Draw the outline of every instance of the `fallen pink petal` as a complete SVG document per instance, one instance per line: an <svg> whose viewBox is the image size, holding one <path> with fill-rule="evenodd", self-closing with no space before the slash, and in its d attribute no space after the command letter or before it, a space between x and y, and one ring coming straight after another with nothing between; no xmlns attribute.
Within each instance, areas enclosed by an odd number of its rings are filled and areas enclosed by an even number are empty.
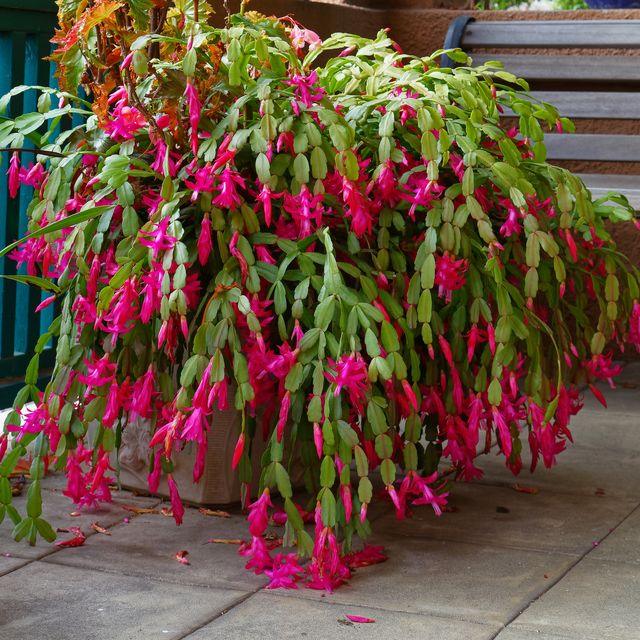
<svg viewBox="0 0 640 640"><path fill-rule="evenodd" d="M367 624L376 622L376 620L372 618L356 615L347 614L345 617L352 622L357 623Z"/></svg>

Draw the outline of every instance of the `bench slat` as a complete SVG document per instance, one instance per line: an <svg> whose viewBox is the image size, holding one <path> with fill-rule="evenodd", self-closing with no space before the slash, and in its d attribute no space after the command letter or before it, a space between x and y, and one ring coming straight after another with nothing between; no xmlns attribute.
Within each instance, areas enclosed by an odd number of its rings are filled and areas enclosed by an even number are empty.
<svg viewBox="0 0 640 640"><path fill-rule="evenodd" d="M640 83L640 58L628 57L570 56L506 55L498 54L476 54L472 56L474 66L492 60L499 60L503 62L506 70L529 81L561 81L611 83L627 82L636 84Z"/></svg>
<svg viewBox="0 0 640 640"><path fill-rule="evenodd" d="M544 138L548 158L555 160L615 161L628 162L640 162L640 136L607 134L546 134Z"/></svg>
<svg viewBox="0 0 640 640"><path fill-rule="evenodd" d="M627 197L630 203L636 210L640 210L640 176L636 175L620 175L598 174L578 174L592 193L594 198L598 198L604 196L607 192L612 191L621 193Z"/></svg>
<svg viewBox="0 0 640 640"><path fill-rule="evenodd" d="M579 92L557 91L533 91L532 96L538 100L552 104L557 108L562 116L578 119L582 118L591 119L640 119L640 94L632 92Z"/></svg>
<svg viewBox="0 0 640 640"><path fill-rule="evenodd" d="M584 20L582 21L493 21L489 22L475 21L468 24L462 39L462 45L464 49L476 47L507 48L518 47L561 48L567 47L628 49L633 48L640 48L640 20Z"/></svg>

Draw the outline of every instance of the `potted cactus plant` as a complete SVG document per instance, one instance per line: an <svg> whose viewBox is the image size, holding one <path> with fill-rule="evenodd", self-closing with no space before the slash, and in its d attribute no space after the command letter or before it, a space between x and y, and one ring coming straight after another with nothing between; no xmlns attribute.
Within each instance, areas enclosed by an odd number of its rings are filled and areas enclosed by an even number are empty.
<svg viewBox="0 0 640 640"><path fill-rule="evenodd" d="M594 200L576 175L545 162L544 129L571 126L553 107L528 97L526 84L497 66L470 67L464 53L450 52L462 63L457 69L439 69L440 51L424 58L403 54L383 30L373 39L338 33L323 41L294 21L247 12L229 16L225 27L209 26L209 7L196 1L183 3L110 0L90 5L60 4L60 29L55 38L60 89L39 87L38 113L2 122L0 147L10 147L9 185L14 195L25 182L35 187L27 236L4 250L30 269L29 283L48 285L61 310L38 346L57 338L56 367L45 390L36 389L37 352L4 430L17 442L0 463L0 487L28 445L35 451L26 514L17 513L4 489L0 514L10 517L17 539L56 536L41 515L39 491L45 461L68 474L67 495L81 506L108 499L115 458L130 429L149 428L144 469L152 492L164 476L178 524L183 510L174 467L182 449L193 449L193 481L201 478L221 411L236 411L238 429L227 463L238 472L245 503L251 485L259 496L249 507L250 541L242 548L251 570L268 572L274 586L332 588L348 579L351 540L369 535L368 506L376 499L392 500L399 518L423 504L440 514L447 498L437 471L446 459L463 480L481 475L474 458L494 444L513 473L521 471L523 447L530 447L533 462L551 466L570 439L570 418L581 408L580 388L617 373L608 350L612 342L640 344L638 272L615 248L606 223L632 220L632 211L620 196ZM263 536L276 491L284 508L285 542L298 550L289 555L269 550ZM60 133L58 121L78 113L83 123ZM30 166L22 152L26 137L40 150ZM518 127L506 128L500 116L507 107L518 115ZM290 476L295 465L304 470L304 488L297 489ZM253 472L251 452L263 447L260 472ZM378 551L367 547L368 561L376 561ZM316 522L311 535L304 522Z"/></svg>

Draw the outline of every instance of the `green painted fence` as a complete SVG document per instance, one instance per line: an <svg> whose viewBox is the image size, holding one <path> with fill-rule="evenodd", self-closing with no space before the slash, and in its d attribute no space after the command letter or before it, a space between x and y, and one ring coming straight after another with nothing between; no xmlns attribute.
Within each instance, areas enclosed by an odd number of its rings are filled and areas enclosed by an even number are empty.
<svg viewBox="0 0 640 640"><path fill-rule="evenodd" d="M52 51L50 41L56 25L56 8L53 2L26 0L0 0L0 96L20 84L49 85L53 80L52 64L42 59ZM24 373L41 330L45 330L54 315L50 307L37 314L35 310L43 295L39 289L0 278L0 408L11 405L16 392L22 387ZM0 246L4 246L18 238L26 229L26 209L31 197L31 190L23 187L18 198L9 199L6 176L9 154L3 151L0 184ZM35 110L36 92L28 92L14 98L9 107L9 115L13 117L21 113ZM24 268L16 269L16 263L7 257L0 260L0 274L26 273ZM49 347L42 355L40 361L43 372L53 364L53 348ZM21 161L27 165L34 160L34 153L21 153Z"/></svg>

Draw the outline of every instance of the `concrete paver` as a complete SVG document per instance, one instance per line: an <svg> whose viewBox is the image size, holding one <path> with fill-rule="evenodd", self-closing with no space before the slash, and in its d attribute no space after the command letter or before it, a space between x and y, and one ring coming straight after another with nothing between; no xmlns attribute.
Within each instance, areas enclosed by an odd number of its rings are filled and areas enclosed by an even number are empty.
<svg viewBox="0 0 640 640"><path fill-rule="evenodd" d="M83 569L33 562L28 565L0 578L0 640L82 640L107 638L111 640L142 640L160 638L176 639L182 637L199 624L203 624L247 595L241 591L209 589L198 587L185 587L180 585Z"/></svg>
<svg viewBox="0 0 640 640"><path fill-rule="evenodd" d="M356 639L377 640L447 640L453 638L468 640L490 640L500 628L494 625L481 625L439 617L419 615L359 606L330 604L325 602L288 598L268 592L262 592L247 600L224 615L189 636L189 640L243 640L260 637L264 640L328 640ZM358 615L375 620L375 623L351 623L345 615Z"/></svg>
<svg viewBox="0 0 640 640"><path fill-rule="evenodd" d="M529 607L517 620L518 624L531 628L546 629L551 632L566 630L587 640L638 640L640 636L640 609L637 604L640 599L640 565L594 560L589 557L584 559L557 584Z"/></svg>
<svg viewBox="0 0 640 640"><path fill-rule="evenodd" d="M516 491L513 487L488 486L477 483L452 485L449 504L454 510L437 517L429 506L416 507L411 518L399 521L390 513L375 522L374 534L404 535L416 538L430 538L580 555L591 549L594 542L600 540L634 508L638 501L626 497L613 500L592 496L553 493L545 488L533 495Z"/></svg>
<svg viewBox="0 0 640 640"><path fill-rule="evenodd" d="M28 563L29 561L24 559L7 557L0 557L0 576L4 575L13 571Z"/></svg>
<svg viewBox="0 0 640 640"><path fill-rule="evenodd" d="M96 522L107 528L123 521L124 517L134 519L135 514L125 509L126 505L141 508L153 507L161 502L157 498L137 496L125 491L113 491L113 503L101 505L98 509L80 512L70 499L63 495L61 490L63 476L50 475L44 480L43 497L43 517L48 520L54 529L75 526L81 527L86 535L92 535L91 523ZM56 551L57 547L39 538L37 545L32 547L23 542L16 543L11 537L12 524L7 517L0 527L0 554L8 553L12 556L37 559ZM14 505L21 514L25 513L26 498L24 494L14 498ZM64 539L67 534L61 532L58 539ZM81 514L73 517L71 513Z"/></svg>
<svg viewBox="0 0 640 640"><path fill-rule="evenodd" d="M640 509L636 509L633 513L602 542L591 554L590 558L598 560L605 560L632 563L640 566Z"/></svg>
<svg viewBox="0 0 640 640"><path fill-rule="evenodd" d="M94 536L81 547L66 549L45 560L76 567L93 568L135 576L146 576L161 580L168 579L177 583L216 587L255 589L265 584L266 580L245 570L244 565L247 561L237 554L238 544L206 543L210 539L238 540L247 538L247 526L244 517L235 514L228 518L213 517L200 514L197 509L188 508L185 512L182 525L176 526L173 518L157 514L140 515L127 524L114 528L111 536ZM175 560L175 554L182 550L188 550L190 565L182 565Z"/></svg>
<svg viewBox="0 0 640 640"><path fill-rule="evenodd" d="M386 535L373 541L384 544L390 559L385 563L358 570L350 582L329 595L307 589L287 592L288 597L318 600L340 604L355 604L366 606L376 602L380 608L411 613L433 614L479 623L504 624L572 565L575 559L570 556L456 542L413 538L399 539Z"/></svg>

